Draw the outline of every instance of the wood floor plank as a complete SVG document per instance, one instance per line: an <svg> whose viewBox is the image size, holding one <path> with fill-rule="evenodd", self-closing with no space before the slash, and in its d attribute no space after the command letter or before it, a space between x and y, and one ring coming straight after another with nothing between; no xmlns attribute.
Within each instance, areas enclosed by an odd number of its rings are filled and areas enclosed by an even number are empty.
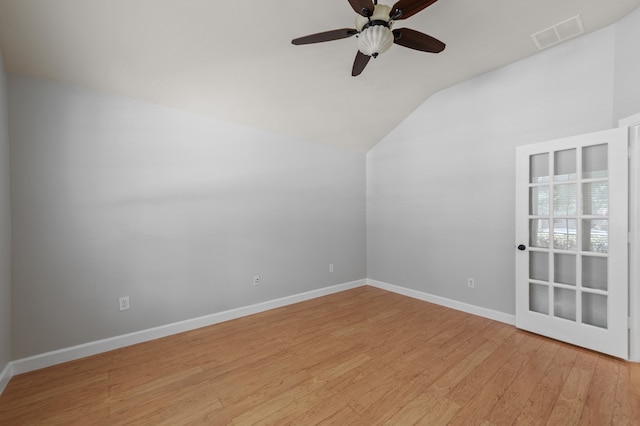
<svg viewBox="0 0 640 426"><path fill-rule="evenodd" d="M585 403L579 423L586 425L595 425L604 424L608 422L612 419L615 402L615 395L619 376L618 372L619 366L618 362L606 356L600 356L597 361L591 384L589 388Z"/></svg>
<svg viewBox="0 0 640 426"><path fill-rule="evenodd" d="M574 348L568 345L562 345L556 355L553 359L549 369L547 369L539 380L527 403L515 420L514 424L519 425L545 425L553 409L570 372L577 357L578 353Z"/></svg>
<svg viewBox="0 0 640 426"><path fill-rule="evenodd" d="M513 423L525 406L539 379L548 368L552 360L556 355L560 347L557 343L550 340L531 335L529 337L543 342L540 349L528 355L530 359L519 375L507 389L498 402L487 416L486 420L492 424L501 425L509 425Z"/></svg>
<svg viewBox="0 0 640 426"><path fill-rule="evenodd" d="M577 424L581 417L588 391L592 380L595 367L598 358L597 354L584 352L579 353L555 404L548 420L548 424L563 425Z"/></svg>
<svg viewBox="0 0 640 426"><path fill-rule="evenodd" d="M534 353L541 344L538 340L530 339L523 333L519 332L514 336L521 338L514 342L515 351L510 351L503 347L509 345L510 339L493 354L491 361L499 362L499 366L496 370L490 362L484 363L477 368L492 372L487 382L483 382L483 376L476 376L470 375L469 379L465 380L465 384L471 383L474 385L464 387L472 391L462 398L458 395L451 399L464 408L451 420L450 425L465 425L472 424L474 420L486 418L527 363L531 361L528 355ZM448 397L454 396L452 391ZM475 387L477 392L472 393Z"/></svg>
<svg viewBox="0 0 640 426"><path fill-rule="evenodd" d="M517 330L512 326L370 287L363 287L323 297L13 377L0 397L0 425L62 424L67 425L201 425L252 424L427 425L454 424L496 426L511 424L541 425L550 424L637 424L640 417L640 366Z"/></svg>
<svg viewBox="0 0 640 426"><path fill-rule="evenodd" d="M619 425L637 425L640 418L640 364L630 364L619 361L618 383L616 389L612 424Z"/></svg>
<svg viewBox="0 0 640 426"><path fill-rule="evenodd" d="M508 339L486 359L480 364L462 381L451 390L447 396L447 398L461 406L469 402L479 391L487 386L487 382L496 376L497 371L507 365L511 360L518 359L518 351L526 337L521 333L515 333Z"/></svg>
<svg viewBox="0 0 640 426"><path fill-rule="evenodd" d="M429 394L423 393L407 403L392 416L385 421L384 425L388 426L399 425L407 425L419 423L421 419L433 411L433 407L429 407L432 401L432 396ZM437 405L438 401L434 406Z"/></svg>
<svg viewBox="0 0 640 426"><path fill-rule="evenodd" d="M419 419L419 424L440 425L449 424L462 409L463 407L447 398L443 398L436 405Z"/></svg>
<svg viewBox="0 0 640 426"><path fill-rule="evenodd" d="M251 408L240 415L232 419L233 423L240 424L248 424L263 423L270 417L279 411L286 411L287 407L303 404L307 407L310 399L312 402L317 391L328 383L348 373L362 364L370 361L370 357L363 355L359 355L354 358L333 366L320 374L305 382L299 387L294 388L275 396L275 397Z"/></svg>
<svg viewBox="0 0 640 426"><path fill-rule="evenodd" d="M459 361L453 361L457 358L452 354L451 362L440 371L447 370L438 379L424 389L423 393L405 404L413 407L416 405L416 400L419 400L420 407L423 411L423 416L433 410L446 396L451 389L463 380L466 376L495 350L494 343L485 341L478 346ZM402 411L400 409L400 415L405 415Z"/></svg>

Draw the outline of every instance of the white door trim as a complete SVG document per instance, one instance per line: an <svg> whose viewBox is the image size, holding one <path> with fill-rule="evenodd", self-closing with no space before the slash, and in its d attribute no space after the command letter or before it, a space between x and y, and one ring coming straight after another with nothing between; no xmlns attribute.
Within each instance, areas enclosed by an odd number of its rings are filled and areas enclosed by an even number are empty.
<svg viewBox="0 0 640 426"><path fill-rule="evenodd" d="M640 212L640 201L637 194L640 188L640 113L620 120L619 127L629 127L629 148L630 152L629 171L629 230L630 234L629 259L629 311L630 321L629 340L630 348L629 361L640 362L640 255L640 220L638 216Z"/></svg>

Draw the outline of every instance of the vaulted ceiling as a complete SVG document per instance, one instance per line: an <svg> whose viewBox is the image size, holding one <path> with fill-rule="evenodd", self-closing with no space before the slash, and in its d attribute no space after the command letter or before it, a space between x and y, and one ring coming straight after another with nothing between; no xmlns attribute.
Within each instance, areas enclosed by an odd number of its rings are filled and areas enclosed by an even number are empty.
<svg viewBox="0 0 640 426"><path fill-rule="evenodd" d="M534 0L440 0L414 16L396 23L395 28L407 27L432 35L448 44L441 54L423 53L396 45L370 63L359 77L351 77L351 68L357 49L356 37L299 47L291 44L293 38L337 28L354 27L355 14L347 0L283 0L261 1L183 0L0 0L0 45L8 72L68 83L211 116L304 139L363 152L370 149L434 92L539 52L530 35L579 14L586 34L613 23L640 6L640 0Z"/></svg>

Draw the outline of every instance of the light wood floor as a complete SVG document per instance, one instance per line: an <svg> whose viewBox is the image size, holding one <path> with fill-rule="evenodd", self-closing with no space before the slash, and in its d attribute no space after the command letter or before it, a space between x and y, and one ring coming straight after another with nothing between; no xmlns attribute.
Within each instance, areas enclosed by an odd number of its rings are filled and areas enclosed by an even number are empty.
<svg viewBox="0 0 640 426"><path fill-rule="evenodd" d="M46 424L111 425L130 424L169 425L279 424L398 425L425 424L491 425L580 424L607 425L640 424L640 364L632 364L518 330L514 327L369 287L364 287L29 373L13 377L0 399L0 425Z"/></svg>

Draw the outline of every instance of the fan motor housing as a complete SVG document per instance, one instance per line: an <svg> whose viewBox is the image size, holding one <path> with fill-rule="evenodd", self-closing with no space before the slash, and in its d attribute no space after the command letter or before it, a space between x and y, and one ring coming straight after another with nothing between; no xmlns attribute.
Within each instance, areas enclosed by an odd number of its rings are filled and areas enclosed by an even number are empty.
<svg viewBox="0 0 640 426"><path fill-rule="evenodd" d="M377 23L373 25L382 25L383 21L389 27L391 26L390 17L391 7L389 6L379 4L375 6L373 13L369 18L359 15L356 16L355 24L358 31L361 32L367 27L372 25L373 22Z"/></svg>

